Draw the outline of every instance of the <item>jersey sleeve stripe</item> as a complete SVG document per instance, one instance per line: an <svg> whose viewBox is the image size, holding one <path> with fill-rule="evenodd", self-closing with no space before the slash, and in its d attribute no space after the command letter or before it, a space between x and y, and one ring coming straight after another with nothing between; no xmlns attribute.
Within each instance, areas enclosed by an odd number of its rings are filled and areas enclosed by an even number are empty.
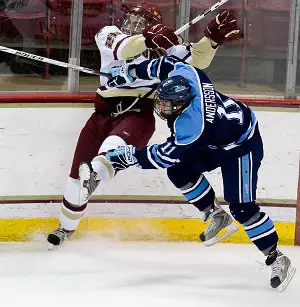
<svg viewBox="0 0 300 307"><path fill-rule="evenodd" d="M121 44L124 40L128 38L128 37L129 36L125 37L116 43L116 45L113 51L114 59L115 60L120 60L118 57L118 51Z"/></svg>
<svg viewBox="0 0 300 307"><path fill-rule="evenodd" d="M155 62L154 61L150 67L151 72L150 73L151 78L152 76L156 76L157 74L158 67L159 63L160 62L156 61Z"/></svg>
<svg viewBox="0 0 300 307"><path fill-rule="evenodd" d="M147 156L148 160L155 168L159 169L164 168L162 167L159 165L158 165L156 161L152 158L151 149L152 146L148 146L147 149Z"/></svg>
<svg viewBox="0 0 300 307"><path fill-rule="evenodd" d="M160 151L157 150L157 155L163 160L170 162L172 164L179 162L181 161L177 159L173 159L168 156L163 155Z"/></svg>
<svg viewBox="0 0 300 307"><path fill-rule="evenodd" d="M168 167L172 166L172 163L167 163L161 159L158 155L157 148L158 150L158 146L157 145L153 145L152 147L151 145L151 155L156 162L164 168L168 168Z"/></svg>
<svg viewBox="0 0 300 307"><path fill-rule="evenodd" d="M240 138L236 143L239 144L241 144L244 140L249 139L252 137L257 123L257 120L253 112L251 112L251 122L247 130Z"/></svg>

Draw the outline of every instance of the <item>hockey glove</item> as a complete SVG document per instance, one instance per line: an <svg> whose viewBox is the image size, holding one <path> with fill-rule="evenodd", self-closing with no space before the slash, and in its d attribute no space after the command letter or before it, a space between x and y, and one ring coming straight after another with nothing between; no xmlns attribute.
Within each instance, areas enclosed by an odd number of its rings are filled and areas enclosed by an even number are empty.
<svg viewBox="0 0 300 307"><path fill-rule="evenodd" d="M112 76L113 77L108 80L107 85L110 87L114 87L121 86L126 84L130 84L134 82L136 78L131 75L130 76L129 70L135 67L133 66L135 65L125 64L125 65L112 67L110 70L110 73Z"/></svg>
<svg viewBox="0 0 300 307"><path fill-rule="evenodd" d="M120 146L113 150L108 151L106 155L106 157L109 162L113 168L116 172L123 170L129 167L138 163L138 162L135 156L135 149L136 148L131 145L128 145L124 146Z"/></svg>
<svg viewBox="0 0 300 307"><path fill-rule="evenodd" d="M179 44L178 38L174 32L172 28L162 24L156 24L154 25L150 25L145 28L143 32L143 36L146 38L145 43L147 48L155 49L158 48L168 49L173 46Z"/></svg>
<svg viewBox="0 0 300 307"><path fill-rule="evenodd" d="M217 15L213 20L208 23L207 27L204 32L205 36L210 38L213 41L219 45L223 44L227 38L234 39L238 38L240 35L240 29L233 15L228 11L225 11L220 14Z"/></svg>

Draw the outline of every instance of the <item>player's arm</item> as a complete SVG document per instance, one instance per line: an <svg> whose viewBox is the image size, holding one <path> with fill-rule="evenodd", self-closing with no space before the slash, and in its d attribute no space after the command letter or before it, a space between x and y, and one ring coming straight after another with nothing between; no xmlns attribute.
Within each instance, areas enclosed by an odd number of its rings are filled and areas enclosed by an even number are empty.
<svg viewBox="0 0 300 307"><path fill-rule="evenodd" d="M95 39L99 49L104 47L112 49L114 56L115 60L126 60L131 59L143 53L148 48L156 49L157 48L167 49L174 45L179 44L177 36L174 34L174 30L166 25L160 24L152 25L145 28L142 34L130 36L123 34L117 27L113 26L108 26L103 28L100 32L96 34Z"/></svg>
<svg viewBox="0 0 300 307"><path fill-rule="evenodd" d="M208 38L207 37L203 37L199 42L195 43L191 43L191 55L187 60L188 63L200 69L204 69L208 67L211 63L216 53L218 45Z"/></svg>
<svg viewBox="0 0 300 307"><path fill-rule="evenodd" d="M157 59L151 60L146 60L138 64L127 64L120 66L113 67L110 71L112 78L108 80L107 85L109 88L127 85L130 86L136 79L149 80L156 80L158 83L168 78L170 73L175 70L182 64L188 67L193 70L192 66L188 64L184 64L182 60L174 56L165 56Z"/></svg>
<svg viewBox="0 0 300 307"><path fill-rule="evenodd" d="M137 149L131 145L123 146L119 147L116 149L107 153L106 158L116 172L127 168L131 166L136 165L143 169L159 169L168 168L179 162L186 152L192 145L177 145L174 136L168 138L164 143L149 145L141 149Z"/></svg>
<svg viewBox="0 0 300 307"><path fill-rule="evenodd" d="M137 34L139 35L134 35L129 37L122 42L119 46L116 46L117 53L118 55L118 59L125 60L131 59L141 54L146 51L147 48L145 44L145 37L141 34Z"/></svg>
<svg viewBox="0 0 300 307"><path fill-rule="evenodd" d="M160 49L165 50L170 48L175 45L179 44L178 38L171 27L163 24L156 24L147 26L144 30L142 34L136 35L130 37L124 41L120 48L120 57L123 59L128 59L140 54L141 54L149 48L152 49Z"/></svg>
<svg viewBox="0 0 300 307"><path fill-rule="evenodd" d="M156 79L158 83L163 80L167 78L169 73L175 69L176 63L182 63L182 60L174 56L165 56L160 58L152 60L146 60L138 64L127 64L120 66L113 67L110 71L112 78L108 80L107 85L109 88L127 85L131 85L136 79L148 80L152 80Z"/></svg>
<svg viewBox="0 0 300 307"><path fill-rule="evenodd" d="M140 79L148 80L157 79L158 81L162 81L167 78L170 72L176 69L176 64L178 63L182 63L182 60L174 56L165 56L154 60L150 60L144 61L134 67L129 67L129 73L136 77Z"/></svg>
<svg viewBox="0 0 300 307"><path fill-rule="evenodd" d="M190 64L200 69L204 69L209 66L216 53L218 46L222 45L229 37L231 39L239 37L240 30L235 18L230 12L224 11L216 16L214 19L209 22L204 32L205 36L198 42L194 43L191 43L191 50L190 48L191 55L186 61Z"/></svg>
<svg viewBox="0 0 300 307"><path fill-rule="evenodd" d="M113 52L114 60L124 60L132 58L141 53L145 50L144 38L140 35L130 36L124 34L115 26L106 26L99 31L95 36L95 40L97 44L98 48L101 52L105 52L106 48L110 49Z"/></svg>

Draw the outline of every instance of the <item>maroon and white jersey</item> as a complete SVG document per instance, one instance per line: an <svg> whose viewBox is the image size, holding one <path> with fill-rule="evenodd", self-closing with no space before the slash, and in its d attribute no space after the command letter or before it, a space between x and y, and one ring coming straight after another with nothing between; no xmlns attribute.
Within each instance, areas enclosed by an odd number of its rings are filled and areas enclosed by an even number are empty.
<svg viewBox="0 0 300 307"><path fill-rule="evenodd" d="M99 50L101 59L100 70L102 72L109 73L111 68L115 66L119 66L129 62L138 64L143 61L149 59L146 45L145 44L145 39L142 34L131 36L122 33L118 27L114 26L106 26L94 36ZM126 96L136 96L146 94L152 88L150 87L158 81L154 80L144 80L138 79L130 85L122 88L104 89L108 80L106 77L100 76L100 83L101 87L96 92L103 97ZM192 60L192 45L188 46L184 45L176 45L166 50L166 55L174 55L189 62Z"/></svg>

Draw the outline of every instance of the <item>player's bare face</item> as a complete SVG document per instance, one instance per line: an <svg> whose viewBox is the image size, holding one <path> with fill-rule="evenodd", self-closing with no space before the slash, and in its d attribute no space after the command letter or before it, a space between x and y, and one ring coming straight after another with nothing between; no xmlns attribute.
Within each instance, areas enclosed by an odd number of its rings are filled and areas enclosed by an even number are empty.
<svg viewBox="0 0 300 307"><path fill-rule="evenodd" d="M144 29L145 29L146 25L146 21L144 18L137 15L131 14L127 14L125 20L124 18L123 24L121 28L121 31L125 34L132 35L141 34Z"/></svg>

